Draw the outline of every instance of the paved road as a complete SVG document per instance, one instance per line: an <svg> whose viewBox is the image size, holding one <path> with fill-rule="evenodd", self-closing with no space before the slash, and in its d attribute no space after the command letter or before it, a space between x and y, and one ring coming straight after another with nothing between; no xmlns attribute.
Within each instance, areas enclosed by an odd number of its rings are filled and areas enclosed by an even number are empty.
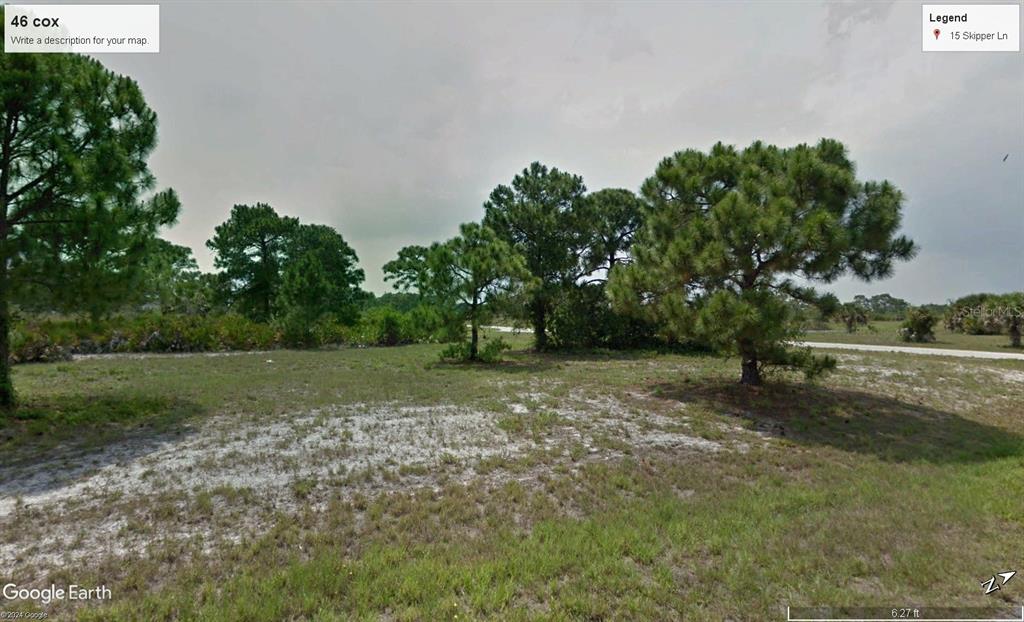
<svg viewBox="0 0 1024 622"><path fill-rule="evenodd" d="M793 342L798 346L808 346L816 348L840 349L879 352L892 352L939 356L949 356L970 358L1024 360L1024 353L1002 352L993 352L955 349L921 347L901 346L892 346L840 343L818 342Z"/></svg>

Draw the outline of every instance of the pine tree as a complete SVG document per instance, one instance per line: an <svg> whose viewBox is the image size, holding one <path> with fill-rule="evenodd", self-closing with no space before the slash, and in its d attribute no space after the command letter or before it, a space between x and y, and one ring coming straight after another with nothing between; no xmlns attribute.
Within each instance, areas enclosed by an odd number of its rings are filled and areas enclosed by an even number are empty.
<svg viewBox="0 0 1024 622"><path fill-rule="evenodd" d="M107 71L97 60L74 54L0 54L0 407L9 408L15 403L9 364L10 304L23 296L31 300L45 294L66 308L83 308L98 315L132 289L140 252L159 226L174 222L180 205L170 191L146 201L142 197L153 189L154 179L146 164L157 138L157 120L134 80Z"/></svg>
<svg viewBox="0 0 1024 622"><path fill-rule="evenodd" d="M426 260L430 276L426 283L427 288L452 301L463 311L465 321L470 322L470 335L469 360L476 360L478 355L479 329L489 298L500 289L514 286L528 281L530 277L523 258L489 228L476 223L468 223L460 226L460 235L444 243L432 246Z"/></svg>
<svg viewBox="0 0 1024 622"><path fill-rule="evenodd" d="M547 346L546 324L553 305L562 289L574 283L582 275L582 257L590 242L589 234L581 219L581 209L586 188L581 177L534 162L513 179L511 186L500 185L493 191L484 206L485 214L483 224L494 230L496 234L524 257L528 269L538 282L537 287L532 288L525 306L534 330L536 348L543 351Z"/></svg>
<svg viewBox="0 0 1024 622"><path fill-rule="evenodd" d="M655 319L675 333L696 339L741 358L741 383L760 385L763 365L797 366L814 375L835 362L788 350L786 343L798 333L789 302L794 300L822 307L835 301L796 281L827 283L847 273L868 280L890 276L895 261L913 257L916 248L910 239L896 235L901 223L902 193L889 182L858 182L854 165L839 141L823 139L817 145L780 148L757 142L742 150L718 143L707 154L694 150L680 151L660 163L653 176L644 182L641 192L648 203L645 224L632 248L634 262L613 271L611 292L618 308Z"/></svg>
<svg viewBox="0 0 1024 622"><path fill-rule="evenodd" d="M289 238L298 226L298 219L279 216L270 205L259 203L254 206L235 205L228 220L215 228L215 236L205 244L215 253L214 265L223 271L229 291L229 299L242 313L255 320L268 321L274 313L279 293L282 265L285 259Z"/></svg>

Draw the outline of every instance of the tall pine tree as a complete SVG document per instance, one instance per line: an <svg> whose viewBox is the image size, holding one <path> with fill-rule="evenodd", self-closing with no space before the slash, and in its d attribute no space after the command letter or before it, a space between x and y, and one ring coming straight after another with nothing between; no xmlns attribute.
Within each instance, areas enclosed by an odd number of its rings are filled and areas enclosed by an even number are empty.
<svg viewBox="0 0 1024 622"><path fill-rule="evenodd" d="M824 138L817 145L780 148L757 142L742 150L718 143L707 154L694 150L681 151L663 160L641 189L648 204L645 223L632 248L634 263L613 269L611 291L618 307L656 320L676 333L698 339L742 359L741 383L759 385L763 365L797 366L813 374L832 362L787 349L786 342L795 335L790 300L826 307L834 305L834 297L821 295L805 283L829 282L847 273L866 280L890 276L895 261L911 258L916 250L911 240L898 234L902 213L903 194L889 182L858 181L844 145Z"/></svg>
<svg viewBox="0 0 1024 622"><path fill-rule="evenodd" d="M553 306L562 290L576 281L584 271L582 258L590 242L590 231L581 218L581 210L586 189L582 177L534 162L513 179L510 186L500 185L494 189L484 206L485 212L483 223L524 257L528 269L538 284L529 290L526 311L534 330L536 349L545 350L548 342L547 322Z"/></svg>
<svg viewBox="0 0 1024 622"><path fill-rule="evenodd" d="M21 296L40 294L41 288L53 288L53 297L69 305L92 301L94 313L123 294L139 264L136 253L157 226L173 222L179 207L172 192L147 201L141 198L153 189L154 180L146 161L157 140L157 120L134 80L107 71L97 60L74 54L0 54L0 407L9 408L15 402L10 377L10 304ZM48 281L43 275L66 274L71 280ZM0 37L5 21L0 18Z"/></svg>

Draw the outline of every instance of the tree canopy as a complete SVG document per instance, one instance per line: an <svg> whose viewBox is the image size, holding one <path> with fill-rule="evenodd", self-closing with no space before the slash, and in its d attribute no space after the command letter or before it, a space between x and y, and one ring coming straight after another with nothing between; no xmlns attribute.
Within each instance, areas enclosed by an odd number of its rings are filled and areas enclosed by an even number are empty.
<svg viewBox="0 0 1024 622"><path fill-rule="evenodd" d="M585 274L592 274L597 271L603 271L606 275L616 264L629 261L628 253L635 235L643 223L644 207L643 201L630 190L615 188L608 188L587 195L583 203L581 218L578 219L583 229L579 234L585 243L583 260Z"/></svg>
<svg viewBox="0 0 1024 622"><path fill-rule="evenodd" d="M175 223L180 206L174 191L166 191L132 205L118 205L102 198L83 205L68 222L38 223L30 227L29 234L18 240L18 252L11 259L11 278L18 286L15 298L22 307L41 308L66 313L85 312L95 321L127 304L145 302L145 292L153 283L147 280L152 276L146 269L150 257L157 248L157 234L160 228Z"/></svg>
<svg viewBox="0 0 1024 622"><path fill-rule="evenodd" d="M441 243L435 243L428 247L412 245L399 250L398 258L384 265L385 280L394 282L395 287L403 290L416 289L421 299L428 301L446 318L453 317L459 323L469 322L471 327L468 358L475 361L478 352L479 326L492 295L531 285L532 280L523 258L491 229L478 223L466 223L460 226L460 235Z"/></svg>
<svg viewBox="0 0 1024 622"><path fill-rule="evenodd" d="M154 305L165 311L191 313L197 312L204 308L208 308L210 302L204 294L200 293L202 276L191 248L175 244L157 237L151 242L143 262L144 281L141 291L142 298L141 302L145 305Z"/></svg>
<svg viewBox="0 0 1024 622"><path fill-rule="evenodd" d="M146 161L156 142L156 118L135 81L106 70L99 61L75 54L0 54L0 319L0 406L7 407L15 401L9 373L9 304L22 298L49 295L61 306L82 306L95 313L130 291L140 252L158 227L174 222L179 208L175 195L169 192L144 200L155 184ZM48 277L58 277L62 285L54 290Z"/></svg>
<svg viewBox="0 0 1024 622"><path fill-rule="evenodd" d="M286 246L286 266L284 270L280 302L285 308L298 309L309 318L315 319L325 314L329 314L346 323L354 321L361 298L360 286L365 278L363 270L357 266L358 258L355 252L338 232L329 226L311 224L297 226L291 233Z"/></svg>
<svg viewBox="0 0 1024 622"><path fill-rule="evenodd" d="M365 277L355 252L335 229L325 225L301 224L296 218L281 216L268 204L259 203L254 206L235 205L227 221L216 227L214 236L206 245L216 253L214 266L221 269L228 290L230 304L253 319L267 321L279 313L288 314L306 326L327 313L344 323L355 320L363 294L359 288Z"/></svg>
<svg viewBox="0 0 1024 622"><path fill-rule="evenodd" d="M251 318L266 321L272 317L278 299L281 276L281 267L285 260L289 237L298 226L298 219L280 216L269 204L259 203L253 206L236 204L232 209L229 219L216 227L214 237L207 242L207 246L215 253L214 265L223 271L228 285L230 302Z"/></svg>
<svg viewBox="0 0 1024 622"><path fill-rule="evenodd" d="M517 253L490 228L476 223L468 223L460 226L460 235L444 243L432 246L427 255L427 264L430 276L425 283L426 287L440 296L454 301L463 312L465 319L471 326L469 360L477 359L479 325L489 298L503 288L508 289L518 284L529 283L530 276L522 256Z"/></svg>
<svg viewBox="0 0 1024 622"><path fill-rule="evenodd" d="M757 142L742 150L719 143L706 153L694 150L681 151L663 160L641 189L648 204L645 223L633 246L634 263L612 270L612 294L619 308L658 319L678 332L741 357L743 383L760 384L763 364L799 366L812 373L830 364L828 360L811 357L808 353L787 351L786 342L796 334L788 302L794 299L818 306L834 306L835 297L819 295L808 283L832 281L847 273L866 280L889 276L895 261L912 257L916 250L911 240L897 234L901 222L902 194L891 182L859 181L843 144L824 138L818 144L781 148Z"/></svg>
<svg viewBox="0 0 1024 622"><path fill-rule="evenodd" d="M870 318L866 309L862 306L853 302L841 304L836 310L833 315L843 323L848 333L854 333L861 326L869 326L869 322Z"/></svg>
<svg viewBox="0 0 1024 622"><path fill-rule="evenodd" d="M586 188L580 176L534 162L513 179L510 186L500 185L493 190L484 206L483 224L494 230L497 235L524 257L527 268L538 283L531 290L526 304L527 312L534 329L536 348L543 350L547 344L546 324L553 305L561 288L576 281L581 275L582 257L589 243L582 220L582 206Z"/></svg>
<svg viewBox="0 0 1024 622"><path fill-rule="evenodd" d="M395 288L405 292L415 289L420 296L428 295L426 284L429 277L427 262L429 248L418 245L411 245L399 249L397 258L386 263L383 268L385 282L391 282Z"/></svg>
<svg viewBox="0 0 1024 622"><path fill-rule="evenodd" d="M873 319L902 319L911 305L907 301L893 296L887 293L872 296L858 295L854 297L853 303L865 309Z"/></svg>
<svg viewBox="0 0 1024 622"><path fill-rule="evenodd" d="M638 194L614 187L589 194L580 176L535 162L489 194L481 223L462 224L458 237L428 246L406 246L384 268L387 282L419 296L418 309L473 328L469 356L476 357L479 323L499 292L514 290L517 309L533 326L536 348L546 349L551 326L555 345L598 344L603 331L609 343L639 343L656 332L685 337L741 357L743 383L760 384L763 365L795 366L813 374L831 363L786 346L798 331L793 309L813 307L826 314L837 312L838 300L813 288L848 274L867 281L889 276L895 263L915 255L915 243L900 234L903 194L889 181L860 181L843 144L825 138L816 144L782 148L755 142L743 150L719 143L706 152L685 149L663 160ZM255 320L298 319L305 327L325 316L352 323L365 299L357 255L336 230L280 215L268 204L236 205L208 242L218 274L201 275L190 250L157 238L160 228L175 223L181 206L173 190L158 192L146 161L156 142L156 118L134 81L106 70L98 61L74 54L0 54L0 408L13 404L9 365L10 306L86 312L96 319L129 302L174 311L208 309L215 292L222 292L226 304ZM987 330L1008 331L1014 344L1020 343L1020 296L985 300ZM908 304L885 293L839 308L839 315L851 330L874 315L902 312Z"/></svg>
<svg viewBox="0 0 1024 622"><path fill-rule="evenodd" d="M1010 337L1011 347L1021 347L1021 333L1024 326L1024 292L1012 292L1004 294L978 293L964 296L952 302L946 312L945 325L949 330L971 334L1000 334L1005 331Z"/></svg>

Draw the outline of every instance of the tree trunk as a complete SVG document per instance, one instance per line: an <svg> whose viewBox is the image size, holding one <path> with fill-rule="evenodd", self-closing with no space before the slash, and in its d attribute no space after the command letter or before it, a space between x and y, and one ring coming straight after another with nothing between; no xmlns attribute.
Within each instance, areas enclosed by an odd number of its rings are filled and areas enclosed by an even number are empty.
<svg viewBox="0 0 1024 622"><path fill-rule="evenodd" d="M14 127L10 124L4 129L2 145L0 143L0 410L9 410L14 406L15 396L11 376L10 353L10 311L9 307L10 291L8 268L8 237L10 233L8 218L9 197L8 186L10 180L12 156L11 151ZM12 113L8 112L6 119L10 122Z"/></svg>
<svg viewBox="0 0 1024 622"><path fill-rule="evenodd" d="M740 343L740 350L742 370L741 379L741 384L749 386L760 386L762 383L757 354L751 344Z"/></svg>
<svg viewBox="0 0 1024 622"><path fill-rule="evenodd" d="M15 400L13 385L11 378L10 351L10 327L9 292L9 284L6 259L0 256L0 409L7 410L14 406Z"/></svg>
<svg viewBox="0 0 1024 622"><path fill-rule="evenodd" d="M1015 348L1021 348L1021 321L1018 317L1011 321L1008 332L1011 340L1011 346Z"/></svg>
<svg viewBox="0 0 1024 622"><path fill-rule="evenodd" d="M471 361L477 360L478 354L478 323L476 311L476 303L475 301L471 308L471 337L469 357Z"/></svg>
<svg viewBox="0 0 1024 622"><path fill-rule="evenodd" d="M272 291L270 273L269 242L265 237L261 237L259 244L260 246L260 269L264 281L264 285L262 298L263 316L263 321L270 322L270 315Z"/></svg>
<svg viewBox="0 0 1024 622"><path fill-rule="evenodd" d="M536 300L533 305L533 322L535 341L535 349L538 351L544 351L547 347L546 322L546 311L545 306L542 301Z"/></svg>

